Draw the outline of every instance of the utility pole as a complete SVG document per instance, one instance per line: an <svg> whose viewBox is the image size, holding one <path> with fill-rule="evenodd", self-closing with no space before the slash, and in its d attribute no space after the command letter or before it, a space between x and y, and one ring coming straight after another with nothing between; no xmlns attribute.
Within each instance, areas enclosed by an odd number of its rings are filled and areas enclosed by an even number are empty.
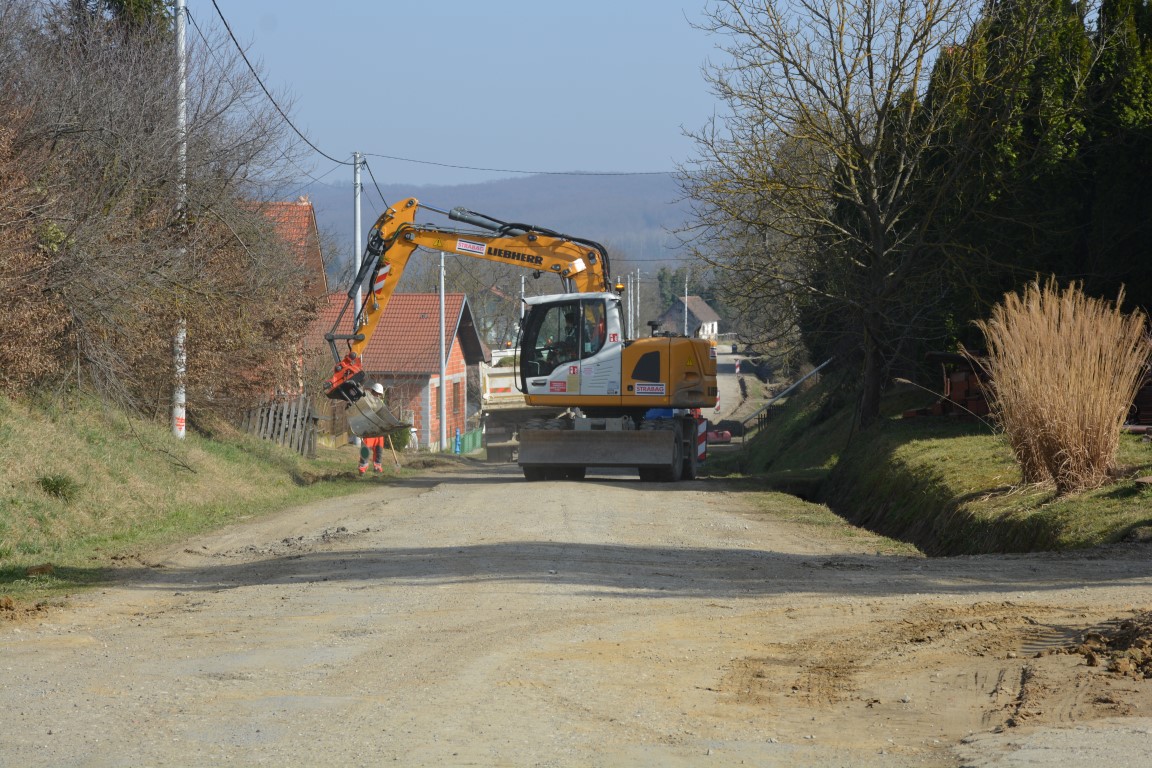
<svg viewBox="0 0 1152 768"><path fill-rule="evenodd" d="M624 302L623 334L625 339L632 339L631 330L631 317L632 295L631 277L630 273L626 273L623 285L625 285ZM617 277L617 282L620 282Z"/></svg>
<svg viewBox="0 0 1152 768"><path fill-rule="evenodd" d="M444 452L447 448L446 401L446 350L445 337L446 333L445 302L445 253L440 251L439 297L440 323L440 382L438 394L440 451Z"/></svg>
<svg viewBox="0 0 1152 768"><path fill-rule="evenodd" d="M629 339L634 338L632 334L632 315L633 289L631 275L629 271L625 276L626 293L625 318L625 337Z"/></svg>
<svg viewBox="0 0 1152 768"><path fill-rule="evenodd" d="M630 287L631 285L629 308L629 324L630 338L638 338L639 332L637 326L639 294L639 285L635 275L630 271L627 276Z"/></svg>
<svg viewBox="0 0 1152 768"><path fill-rule="evenodd" d="M362 155L357 151L353 153L354 161L354 243L353 247L354 261L354 275L358 275L361 267L362 254L361 211L361 171ZM362 292L358 286L354 304L354 323L358 320L362 306Z"/></svg>
<svg viewBox="0 0 1152 768"><path fill-rule="evenodd" d="M684 298L684 335L688 337L688 279L689 281L688 272L686 268L685 273Z"/></svg>
<svg viewBox="0 0 1152 768"><path fill-rule="evenodd" d="M631 338L636 339L639 335L639 330L637 326L639 314L639 285L637 277L633 274L629 273L628 278L632 288L632 293L629 308L629 322Z"/></svg>
<svg viewBox="0 0 1152 768"><path fill-rule="evenodd" d="M353 161L354 177L353 181L354 199L354 232L353 255L354 263L353 275L359 275L362 259L361 243L362 239L361 226L361 171L362 155L356 150L353 154ZM354 302L354 311L352 323L352 333L356 333L362 308L362 290L358 285ZM362 446L362 439L358 436L353 436L351 442L357 446Z"/></svg>
<svg viewBox="0 0 1152 768"><path fill-rule="evenodd" d="M630 271L625 274L625 281L627 293L626 316L626 332L627 338L635 338L633 324L633 306L635 299L634 293L635 289L632 278L632 274Z"/></svg>
<svg viewBox="0 0 1152 768"><path fill-rule="evenodd" d="M176 23L178 79L177 108L178 151L178 214L182 250L187 251L187 135L186 114L187 110L186 33L186 12L185 0L176 0ZM183 440L186 433L187 320L181 315L173 342L174 366L174 380L171 427L173 436Z"/></svg>
<svg viewBox="0 0 1152 768"><path fill-rule="evenodd" d="M641 298L640 285L641 273L640 268L637 268L634 282L635 290L634 313L634 322L633 329L637 339L641 334L640 324L641 310Z"/></svg>

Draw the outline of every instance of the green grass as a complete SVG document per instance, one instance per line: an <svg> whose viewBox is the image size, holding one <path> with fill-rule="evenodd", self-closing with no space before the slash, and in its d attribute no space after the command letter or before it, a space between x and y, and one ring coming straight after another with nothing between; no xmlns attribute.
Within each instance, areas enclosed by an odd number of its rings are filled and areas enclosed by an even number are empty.
<svg viewBox="0 0 1152 768"><path fill-rule="evenodd" d="M823 384L792 395L744 450L709 457L708 472L750 491L786 491L818 504L771 492L751 494L766 514L844 536L852 545L889 552L911 552L911 545L930 555L1073 549L1117 541L1152 528L1152 489L1133 480L1152 474L1152 446L1135 436L1122 436L1116 482L1085 493L1057 496L1053 487L1024 486L1004 439L979 422L945 418L899 419L901 411L926 404L926 393L901 389L884 400L885 419L866 432L853 431L850 403ZM363 489L365 482L388 482L390 478L356 479L354 448L323 449L314 461L222 427L213 430L211 438L194 434L177 441L163 428L83 400L45 408L0 398L0 597L49 603L74 590L113 579L116 561L170 545L194 534L294 505ZM51 572L29 573L51 562Z"/></svg>
<svg viewBox="0 0 1152 768"><path fill-rule="evenodd" d="M355 478L356 451L352 446L321 450L314 460L220 426L211 438L191 433L183 440L173 438L166 427L131 418L91 401L79 400L48 406L23 403L0 397L0 595L35 602L111 578L115 561L165 546L197 533L301 503L362 490L365 482L387 482L392 476ZM52 573L28 574L50 563Z"/></svg>
<svg viewBox="0 0 1152 768"><path fill-rule="evenodd" d="M43 491L49 495L67 502L76 498L81 489L80 484L68 474L61 473L40 477L37 483Z"/></svg>
<svg viewBox="0 0 1152 768"><path fill-rule="evenodd" d="M845 520L823 504L807 502L789 493L758 492L750 496L760 512L774 520L819 530L818 538L840 540L849 549L889 555L917 556L921 553L915 545L872 532L860 527L845 524ZM745 490L758 490L753 486L745 485Z"/></svg>
<svg viewBox="0 0 1152 768"><path fill-rule="evenodd" d="M1133 435L1121 436L1115 481L1099 489L1059 497L1052 486L1025 485L1005 440L982 422L943 417L899 418L902 411L925 404L926 393L902 389L885 398L885 418L866 432L853 432L850 405L837 398L830 387L821 386L795 396L741 454L725 457L721 467L712 466L713 473L739 473L762 486L802 495L806 499L822 502L849 522L884 536L913 544L928 555L945 555L1078 549L1116 542L1152 525L1152 490L1134 479L1152 474L1152 446Z"/></svg>

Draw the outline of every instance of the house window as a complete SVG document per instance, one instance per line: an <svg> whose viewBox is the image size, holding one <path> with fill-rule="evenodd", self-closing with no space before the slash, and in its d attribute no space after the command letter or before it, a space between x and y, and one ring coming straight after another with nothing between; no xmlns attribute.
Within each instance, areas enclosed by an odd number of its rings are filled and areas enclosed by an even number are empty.
<svg viewBox="0 0 1152 768"><path fill-rule="evenodd" d="M458 381L453 383L453 413L457 415L461 413L462 406L461 397L461 385Z"/></svg>

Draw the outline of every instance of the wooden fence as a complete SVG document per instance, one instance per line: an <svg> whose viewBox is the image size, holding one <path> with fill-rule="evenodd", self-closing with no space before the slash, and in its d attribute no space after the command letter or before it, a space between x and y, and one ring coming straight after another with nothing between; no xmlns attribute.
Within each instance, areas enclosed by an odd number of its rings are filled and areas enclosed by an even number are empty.
<svg viewBox="0 0 1152 768"><path fill-rule="evenodd" d="M313 409L312 399L305 394L291 400L271 403L248 411L244 416L242 427L248 433L291 449L311 459L316 456L317 426L318 419Z"/></svg>

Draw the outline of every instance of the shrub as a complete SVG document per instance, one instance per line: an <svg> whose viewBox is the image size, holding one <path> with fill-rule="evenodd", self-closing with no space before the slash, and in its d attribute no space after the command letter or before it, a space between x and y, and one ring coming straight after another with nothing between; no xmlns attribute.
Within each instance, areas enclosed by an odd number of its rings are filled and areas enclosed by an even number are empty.
<svg viewBox="0 0 1152 768"><path fill-rule="evenodd" d="M411 434L408 429L394 431L388 435L388 442L390 441L392 449L399 451L406 449L410 441Z"/></svg>
<svg viewBox="0 0 1152 768"><path fill-rule="evenodd" d="M989 357L980 361L991 378L987 387L992 413L1005 432L1026 483L1054 482L1060 495L1106 484L1114 467L1120 432L1146 369L1150 348L1143 312L1121 313L1122 289L1115 304L1085 296L1076 282L1061 292L1053 278L1043 285L1033 281L1021 295L1009 294L994 308L989 320L976 322L985 337Z"/></svg>
<svg viewBox="0 0 1152 768"><path fill-rule="evenodd" d="M76 497L80 489L79 483L69 475L63 474L54 474L40 477L37 482L41 489L47 494L65 501L71 501Z"/></svg>

